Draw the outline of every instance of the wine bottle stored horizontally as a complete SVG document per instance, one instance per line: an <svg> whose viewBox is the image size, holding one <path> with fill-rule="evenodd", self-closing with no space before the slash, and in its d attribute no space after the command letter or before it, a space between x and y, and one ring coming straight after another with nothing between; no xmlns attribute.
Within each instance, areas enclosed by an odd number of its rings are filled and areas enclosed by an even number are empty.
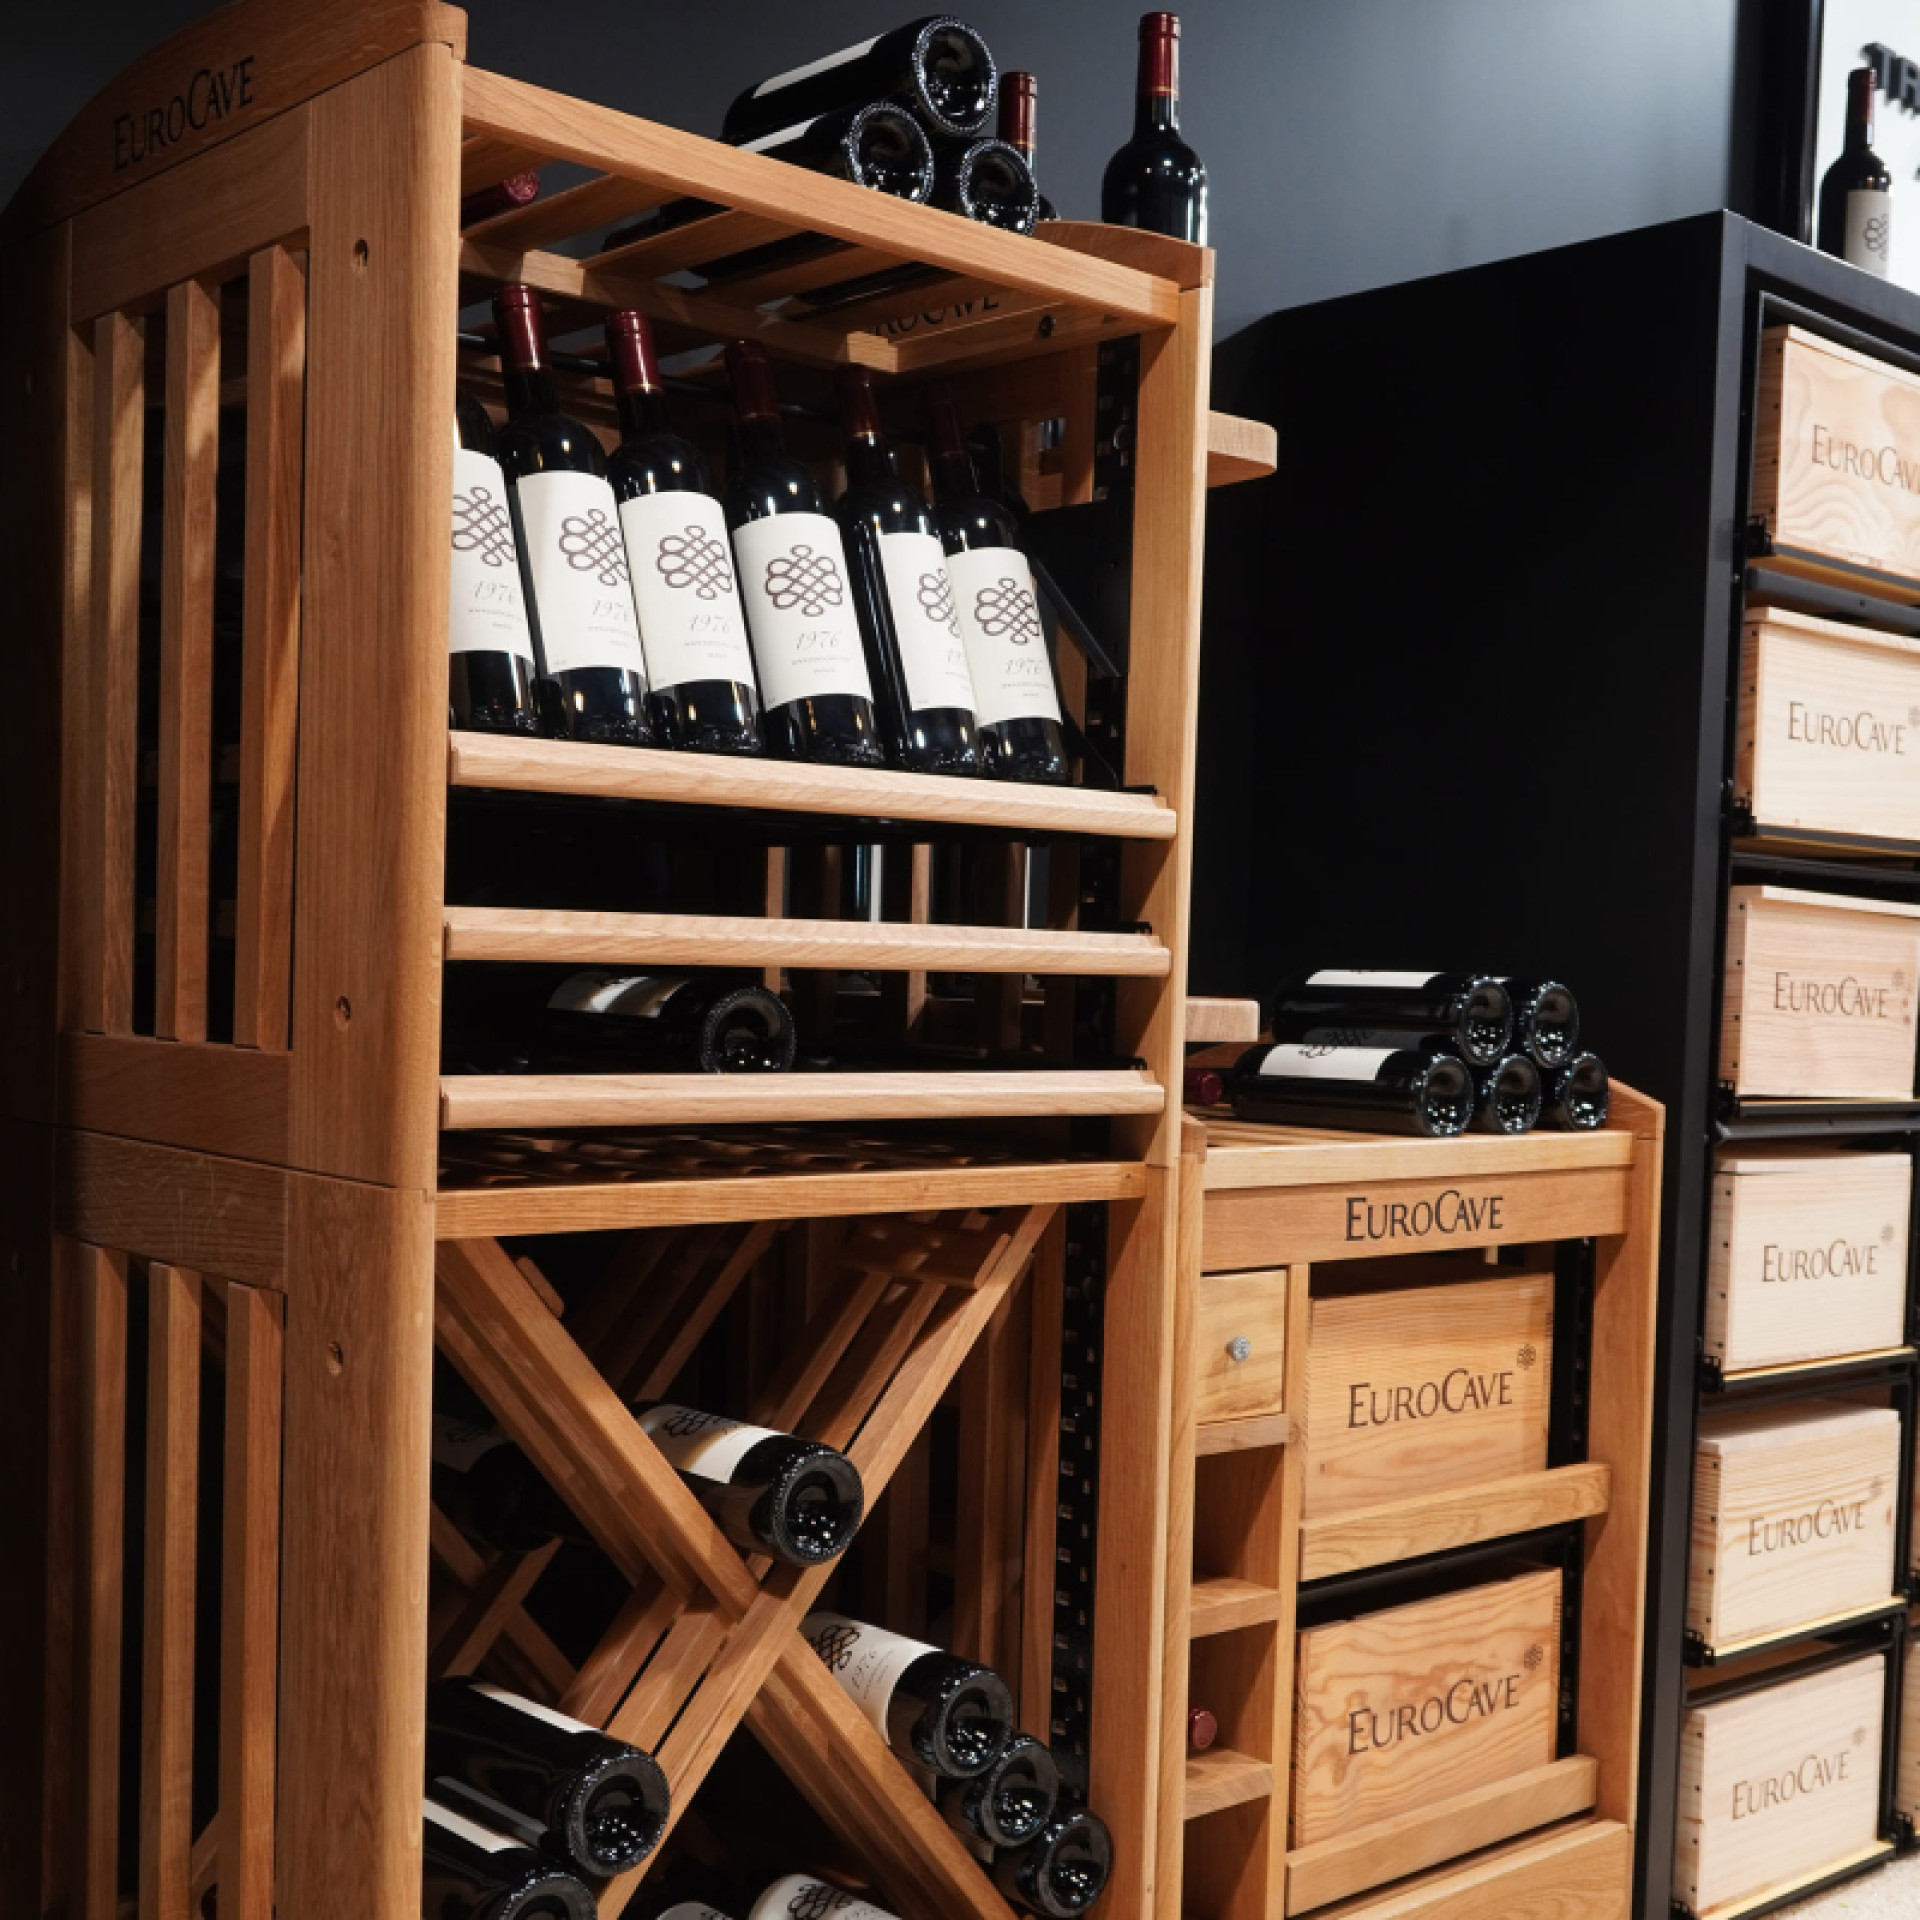
<svg viewBox="0 0 1920 1920"><path fill-rule="evenodd" d="M758 755L762 750L758 696L725 517L698 449L671 430L650 322L636 310L612 314L605 329L623 436L607 465L618 509L651 693L651 711L662 738L671 746L705 752Z"/></svg>
<svg viewBox="0 0 1920 1920"><path fill-rule="evenodd" d="M593 1727L502 1689L462 1678L438 1680L427 1689L426 1771L430 1790L475 1820L509 1833L523 1831L580 1873L611 1877L646 1860L664 1833L671 1803L666 1777L652 1756Z"/></svg>
<svg viewBox="0 0 1920 1920"><path fill-rule="evenodd" d="M540 184L537 172L522 171L465 196L461 200L459 218L462 229L530 204L539 196Z"/></svg>
<svg viewBox="0 0 1920 1920"><path fill-rule="evenodd" d="M1208 183L1205 165L1180 135L1178 58L1180 33L1179 17L1171 12L1151 12L1141 16L1134 135L1111 157L1103 177L1101 218L1106 223L1140 228L1201 244L1206 244Z"/></svg>
<svg viewBox="0 0 1920 1920"><path fill-rule="evenodd" d="M1875 67L1865 66L1849 72L1846 126L1843 149L1822 178L1818 203L1817 247L1880 277L1889 274L1891 257L1892 173L1873 150L1875 102L1878 79Z"/></svg>
<svg viewBox="0 0 1920 1920"><path fill-rule="evenodd" d="M1004 1898L1046 1920L1072 1920L1094 1904L1106 1887L1112 1864L1112 1837L1104 1821L1087 1809L1061 1806L1034 1838L1021 1847L997 1855L990 1866L991 1876Z"/></svg>
<svg viewBox="0 0 1920 1920"><path fill-rule="evenodd" d="M987 770L997 776L1047 784L1063 784L1069 775L1057 683L1040 616L1030 567L1009 508L980 490L951 394L942 386L930 398L935 509L973 689L980 747Z"/></svg>
<svg viewBox="0 0 1920 1920"><path fill-rule="evenodd" d="M1610 1080L1602 1061L1592 1053L1579 1053L1564 1067L1549 1070L1544 1076L1542 1124L1565 1130L1594 1130L1606 1126L1610 1108Z"/></svg>
<svg viewBox="0 0 1920 1920"><path fill-rule="evenodd" d="M796 1050L795 1022L785 1002L758 982L733 973L652 975L592 968L569 976L548 999L542 1069L556 1071L595 1069L666 1072L751 1073L784 1071L792 1068Z"/></svg>
<svg viewBox="0 0 1920 1920"><path fill-rule="evenodd" d="M516 282L499 288L493 302L510 413L497 437L528 594L530 623L546 687L545 718L554 730L576 740L642 746L653 744L643 655L615 499L605 476L606 459L592 431L561 410L549 360L536 290Z"/></svg>
<svg viewBox="0 0 1920 1920"><path fill-rule="evenodd" d="M1580 1023L1578 1004L1570 990L1557 981L1504 977L1500 980L1512 1005L1514 1026L1513 1043L1544 1069L1566 1065L1577 1051Z"/></svg>
<svg viewBox="0 0 1920 1920"><path fill-rule="evenodd" d="M1450 1137L1463 1131L1474 1117L1475 1089L1469 1066L1452 1056L1415 1047L1365 1047L1289 1042L1251 1048L1237 1064L1229 1082L1230 1102L1238 1118L1271 1124Z"/></svg>
<svg viewBox="0 0 1920 1920"><path fill-rule="evenodd" d="M739 456L723 496L763 704L763 733L772 751L787 758L851 766L884 765L864 648L850 590L841 532L808 468L786 452L768 358L758 343L735 340L725 350L734 401Z"/></svg>
<svg viewBox="0 0 1920 1920"><path fill-rule="evenodd" d="M1516 1052L1474 1072L1476 1096L1473 1126L1479 1131L1519 1136L1532 1130L1541 1116L1543 1093L1541 1071L1527 1054Z"/></svg>
<svg viewBox="0 0 1920 1920"><path fill-rule="evenodd" d="M1217 1716L1205 1706L1190 1706L1187 1721L1189 1751L1201 1752L1211 1748L1219 1736Z"/></svg>
<svg viewBox="0 0 1920 1920"><path fill-rule="evenodd" d="M945 1779L967 1779L987 1770L1013 1733L1014 1706L1006 1683L992 1670L931 1645L834 1613L818 1612L805 1618L800 1631L842 1688L902 1759L915 1762Z"/></svg>
<svg viewBox="0 0 1920 1920"><path fill-rule="evenodd" d="M925 129L909 109L891 101L873 100L786 125L740 143L742 148L843 179L908 201L925 202L931 197L935 179L935 154Z"/></svg>
<svg viewBox="0 0 1920 1920"><path fill-rule="evenodd" d="M1504 1056L1513 1041L1513 1014L1508 994L1499 981L1485 974L1405 971L1316 970L1290 979L1272 1000L1270 1028L1276 1040L1303 1040L1339 1029L1441 1034L1456 1039L1462 1057L1473 1065L1488 1065Z"/></svg>
<svg viewBox="0 0 1920 1920"><path fill-rule="evenodd" d="M585 1883L536 1851L429 1797L423 1806L422 1913L429 1920L596 1920L596 1904Z"/></svg>
<svg viewBox="0 0 1920 1920"><path fill-rule="evenodd" d="M881 423L870 375L865 368L844 367L837 378L848 486L834 507L845 541L850 578L890 760L913 771L971 775L979 770L971 682L941 539L927 501L901 478Z"/></svg>
<svg viewBox="0 0 1920 1920"><path fill-rule="evenodd" d="M531 735L539 731L533 692L535 660L505 478L497 458L491 422L476 398L463 390L457 392L451 544L449 696L452 723L456 728Z"/></svg>
<svg viewBox="0 0 1920 1920"><path fill-rule="evenodd" d="M1049 1747L1027 1732L1015 1731L987 1769L965 1780L942 1780L924 1768L917 1771L949 1825L965 1839L999 1849L1022 1845L1034 1837L1052 1816L1062 1788L1058 1765Z"/></svg>
<svg viewBox="0 0 1920 1920"><path fill-rule="evenodd" d="M956 17L935 15L921 18L764 80L738 95L725 113L721 138L739 145L772 131L870 101L888 99L908 108L933 133L955 138L973 135L990 121L996 103L997 69L982 36Z"/></svg>
<svg viewBox="0 0 1920 1920"><path fill-rule="evenodd" d="M963 143L944 143L937 155L933 204L947 211L1012 233L1031 234L1040 216L1040 193L1030 168L1015 147L996 136Z"/></svg>
<svg viewBox="0 0 1920 1920"><path fill-rule="evenodd" d="M826 1920L829 1915L840 1920L898 1920L897 1916L875 1903L823 1879L810 1875L786 1875L772 1882L753 1903L746 1920Z"/></svg>
<svg viewBox="0 0 1920 1920"><path fill-rule="evenodd" d="M1015 70L1001 75L997 136L1017 152L1037 181L1037 78L1031 72ZM1051 221L1059 216L1050 200L1041 192L1038 202L1037 221Z"/></svg>

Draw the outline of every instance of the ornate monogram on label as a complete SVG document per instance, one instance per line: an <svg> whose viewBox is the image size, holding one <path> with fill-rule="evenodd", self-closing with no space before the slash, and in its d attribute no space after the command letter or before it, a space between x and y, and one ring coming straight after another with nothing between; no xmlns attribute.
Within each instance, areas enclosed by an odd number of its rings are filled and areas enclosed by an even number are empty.
<svg viewBox="0 0 1920 1920"><path fill-rule="evenodd" d="M756 682L737 590L735 567L719 502L702 493L678 491L637 495L621 501L618 509L650 681L657 689L711 681L751 686Z"/></svg>
<svg viewBox="0 0 1920 1920"><path fill-rule="evenodd" d="M493 569L517 563L510 520L502 492L496 492L483 482L455 494L451 544L456 553L475 555L481 564Z"/></svg>
<svg viewBox="0 0 1920 1920"><path fill-rule="evenodd" d="M645 664L619 519L610 486L602 476L562 471L522 475L515 483L521 530L547 672L555 674L590 667L612 667L644 676Z"/></svg>
<svg viewBox="0 0 1920 1920"><path fill-rule="evenodd" d="M504 478L495 460L473 448L455 447L455 488L452 502L449 619L450 652L501 651L533 663L533 652Z"/></svg>
<svg viewBox="0 0 1920 1920"><path fill-rule="evenodd" d="M925 531L893 531L880 535L878 544L884 586L899 652L909 706L916 711L952 709L971 714L976 704L959 617L943 550L937 536Z"/></svg>
<svg viewBox="0 0 1920 1920"><path fill-rule="evenodd" d="M697 598L707 602L733 593L733 577L729 557L722 543L696 524L690 524L680 532L661 537L654 565L670 590L693 592Z"/></svg>
<svg viewBox="0 0 1920 1920"><path fill-rule="evenodd" d="M838 564L830 554L816 553L810 545L799 542L787 554L768 561L764 589L771 604L782 611L797 610L809 619L844 604L844 591Z"/></svg>
<svg viewBox="0 0 1920 1920"><path fill-rule="evenodd" d="M756 519L734 529L732 539L738 581L765 707L773 709L804 699L838 695L872 699L863 644L847 588L840 528L824 514L804 512Z"/></svg>
<svg viewBox="0 0 1920 1920"><path fill-rule="evenodd" d="M1003 576L995 582L978 590L975 597L974 617L983 633L996 638L1004 637L1011 645L1026 646L1042 638L1042 628L1032 590L1009 576Z"/></svg>
<svg viewBox="0 0 1920 1920"><path fill-rule="evenodd" d="M947 569L953 585L980 724L991 727L1017 718L1060 720L1058 698L1028 561L1017 549L1003 547L974 549L947 555Z"/></svg>
<svg viewBox="0 0 1920 1920"><path fill-rule="evenodd" d="M583 515L566 517L561 523L558 546L569 567L576 571L590 573L604 586L626 585L629 579L625 555L617 528L607 514L595 507Z"/></svg>
<svg viewBox="0 0 1920 1920"><path fill-rule="evenodd" d="M921 575L916 585L916 596L923 611L931 622L948 628L956 640L960 638L960 629L950 581L944 573L929 571Z"/></svg>

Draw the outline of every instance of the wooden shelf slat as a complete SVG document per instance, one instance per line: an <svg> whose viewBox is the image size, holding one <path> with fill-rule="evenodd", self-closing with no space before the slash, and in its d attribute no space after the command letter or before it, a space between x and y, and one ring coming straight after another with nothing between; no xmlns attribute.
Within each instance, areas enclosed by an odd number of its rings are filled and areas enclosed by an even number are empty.
<svg viewBox="0 0 1920 1920"><path fill-rule="evenodd" d="M1199 997L1190 995L1185 1000L1185 1038L1188 1044L1220 1045L1237 1043L1250 1045L1258 1041L1260 1030L1259 1004L1256 1000Z"/></svg>
<svg viewBox="0 0 1920 1920"><path fill-rule="evenodd" d="M1277 430L1270 424L1212 411L1208 416L1207 484L1210 489L1265 477L1274 472L1277 464Z"/></svg>
<svg viewBox="0 0 1920 1920"><path fill-rule="evenodd" d="M447 961L509 961L577 964L875 969L952 969L965 972L1159 977L1169 973L1172 955L1151 935L1038 931L919 923L760 918L745 916L607 913L448 907L444 914Z"/></svg>
<svg viewBox="0 0 1920 1920"><path fill-rule="evenodd" d="M449 736L449 780L460 787L982 827L1041 833L1078 833L1142 839L1172 839L1177 827L1175 811L1157 796L863 769L845 769L769 760L731 759L454 731Z"/></svg>
<svg viewBox="0 0 1920 1920"><path fill-rule="evenodd" d="M1632 1131L1617 1127L1587 1132L1540 1131L1517 1137L1478 1135L1441 1140L1272 1126L1209 1116L1205 1184L1208 1190L1286 1187L1362 1181L1511 1174L1630 1166L1635 1154Z"/></svg>
<svg viewBox="0 0 1920 1920"><path fill-rule="evenodd" d="M1192 1820L1256 1799L1272 1796L1275 1783L1274 1764L1252 1758L1232 1750L1216 1746L1187 1756L1185 1766L1185 1819Z"/></svg>
<svg viewBox="0 0 1920 1920"><path fill-rule="evenodd" d="M1200 1638L1273 1622L1279 1617L1283 1597L1279 1590L1229 1575L1195 1579L1190 1594L1189 1637Z"/></svg>
<svg viewBox="0 0 1920 1920"><path fill-rule="evenodd" d="M1289 1414L1281 1412L1197 1424L1195 1431L1195 1452L1200 1456L1262 1448L1284 1447L1292 1437L1292 1420Z"/></svg>

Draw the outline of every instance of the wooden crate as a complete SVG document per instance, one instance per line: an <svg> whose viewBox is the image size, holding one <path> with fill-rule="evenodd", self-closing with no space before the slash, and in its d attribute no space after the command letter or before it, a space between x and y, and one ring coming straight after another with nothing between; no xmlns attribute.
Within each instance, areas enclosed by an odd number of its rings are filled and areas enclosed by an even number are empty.
<svg viewBox="0 0 1920 1920"><path fill-rule="evenodd" d="M1543 1470L1546 1465L1553 1340L1553 1278L1548 1273L1525 1273L1387 1290L1315 1295L1309 1317L1306 1396L1297 1442L1303 1457L1302 1515L1310 1518ZM1362 1284L1370 1269L1351 1270Z"/></svg>
<svg viewBox="0 0 1920 1920"><path fill-rule="evenodd" d="M1291 1840L1298 1849L1548 1765L1557 1754L1562 1576L1550 1570L1523 1573L1300 1632L1295 1687Z"/></svg>
<svg viewBox="0 0 1920 1920"><path fill-rule="evenodd" d="M1721 1039L1720 1079L1740 1095L1861 1099L1908 1099L1915 1089L1915 984L1920 981L1920 905L1849 898L1766 885L1730 889Z"/></svg>
<svg viewBox="0 0 1920 1920"><path fill-rule="evenodd" d="M1690 1705L1683 1721L1673 1895L1693 1913L1704 1916L1875 1848L1878 1841L1880 1773L1886 1686L1885 1657L1875 1655L1720 1701Z"/></svg>
<svg viewBox="0 0 1920 1920"><path fill-rule="evenodd" d="M1739 724L1736 739L1735 798L1766 836L1797 830L1904 841L1920 840L1920 642L1873 628L1827 620L1784 609L1760 608L1750 611L1743 632Z"/></svg>
<svg viewBox="0 0 1920 1920"><path fill-rule="evenodd" d="M1763 521L1775 546L1807 565L1867 569L1920 585L1920 376L1800 328L1769 328L1762 341L1752 477L1752 512Z"/></svg>
<svg viewBox="0 0 1920 1920"><path fill-rule="evenodd" d="M1727 1374L1897 1347L1903 1339L1913 1166L1907 1154L1837 1152L1762 1146L1723 1150L1716 1162L1702 1350Z"/></svg>
<svg viewBox="0 0 1920 1920"><path fill-rule="evenodd" d="M1895 1539L1903 1426L1895 1410L1818 1401L1790 1407L1716 1411L1704 1416L1696 1448L1687 1629L1723 1656L1736 1645L1887 1603L1896 1590Z"/></svg>

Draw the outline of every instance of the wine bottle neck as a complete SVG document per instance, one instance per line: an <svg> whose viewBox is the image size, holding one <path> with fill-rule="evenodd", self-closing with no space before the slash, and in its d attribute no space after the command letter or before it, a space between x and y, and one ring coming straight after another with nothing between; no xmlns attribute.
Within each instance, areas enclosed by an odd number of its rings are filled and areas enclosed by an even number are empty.
<svg viewBox="0 0 1920 1920"><path fill-rule="evenodd" d="M964 449L937 449L930 463L936 497L943 502L956 502L973 497L978 490L971 462Z"/></svg>
<svg viewBox="0 0 1920 1920"><path fill-rule="evenodd" d="M895 457L882 440L866 435L852 435L847 439L845 447L845 464L849 485L866 485L883 484L895 478L897 473Z"/></svg>
<svg viewBox="0 0 1920 1920"><path fill-rule="evenodd" d="M1179 84L1178 67L1179 27L1176 15L1156 12L1142 19L1136 97L1135 136L1157 131L1179 131Z"/></svg>
<svg viewBox="0 0 1920 1920"><path fill-rule="evenodd" d="M512 415L559 411L557 389L550 369L540 365L524 366L509 358L503 362L503 376L509 411Z"/></svg>
<svg viewBox="0 0 1920 1920"><path fill-rule="evenodd" d="M1849 153L1863 152L1871 148L1874 136L1875 76L1873 68L1861 68L1849 75L1849 97L1845 146Z"/></svg>
<svg viewBox="0 0 1920 1920"><path fill-rule="evenodd" d="M785 452L784 438L778 418L754 413L738 416L736 423L739 444L742 456L747 461L783 456Z"/></svg>
<svg viewBox="0 0 1920 1920"><path fill-rule="evenodd" d="M670 431L664 396L656 390L645 388L628 388L620 391L618 398L618 410L623 439L652 438Z"/></svg>

